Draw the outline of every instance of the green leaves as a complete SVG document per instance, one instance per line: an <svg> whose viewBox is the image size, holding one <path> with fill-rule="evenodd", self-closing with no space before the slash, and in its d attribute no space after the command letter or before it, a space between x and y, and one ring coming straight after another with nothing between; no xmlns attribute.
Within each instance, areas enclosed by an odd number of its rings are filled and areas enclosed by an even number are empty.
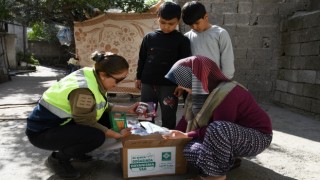
<svg viewBox="0 0 320 180"><path fill-rule="evenodd" d="M53 25L54 24L49 24L38 22L39 23L34 23L32 26L32 31L29 31L27 35L29 40L50 41L48 42L58 42L58 40L56 37L57 31L58 33L58 28Z"/></svg>
<svg viewBox="0 0 320 180"><path fill-rule="evenodd" d="M13 17L13 15L11 11L11 7L13 6L14 2L13 0L0 0L0 21L11 21Z"/></svg>

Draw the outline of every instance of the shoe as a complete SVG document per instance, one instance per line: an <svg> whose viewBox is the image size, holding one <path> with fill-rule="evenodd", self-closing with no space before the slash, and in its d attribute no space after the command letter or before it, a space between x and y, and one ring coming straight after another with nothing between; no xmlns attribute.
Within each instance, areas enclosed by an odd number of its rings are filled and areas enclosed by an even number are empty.
<svg viewBox="0 0 320 180"><path fill-rule="evenodd" d="M46 166L50 168L53 172L61 178L68 179L73 179L78 178L80 177L80 173L74 169L75 168L71 165L70 161L60 160L54 157L55 153L53 152L48 158L45 163Z"/></svg>
<svg viewBox="0 0 320 180"><path fill-rule="evenodd" d="M85 154L83 155L82 156L73 158L72 160L76 161L85 162L93 161L93 157L89 155Z"/></svg>
<svg viewBox="0 0 320 180"><path fill-rule="evenodd" d="M242 162L241 158L235 158L235 160L231 168L229 169L231 170L235 169L241 166L241 160Z"/></svg>

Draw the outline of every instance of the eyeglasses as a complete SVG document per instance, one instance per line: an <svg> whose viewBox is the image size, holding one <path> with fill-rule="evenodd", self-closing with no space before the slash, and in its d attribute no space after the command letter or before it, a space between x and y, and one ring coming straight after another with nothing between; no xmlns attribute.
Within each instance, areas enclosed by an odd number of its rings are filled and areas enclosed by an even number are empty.
<svg viewBox="0 0 320 180"><path fill-rule="evenodd" d="M116 78L113 76L109 74L105 74L108 76L114 79L117 85L119 83L127 77L120 78Z"/></svg>

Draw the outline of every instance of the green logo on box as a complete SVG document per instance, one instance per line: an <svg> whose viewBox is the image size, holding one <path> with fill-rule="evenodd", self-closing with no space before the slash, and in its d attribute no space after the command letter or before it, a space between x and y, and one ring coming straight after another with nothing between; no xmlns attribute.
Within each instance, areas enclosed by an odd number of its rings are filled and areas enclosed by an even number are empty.
<svg viewBox="0 0 320 180"><path fill-rule="evenodd" d="M162 152L162 161L171 161L171 156L172 158L171 153L171 152Z"/></svg>

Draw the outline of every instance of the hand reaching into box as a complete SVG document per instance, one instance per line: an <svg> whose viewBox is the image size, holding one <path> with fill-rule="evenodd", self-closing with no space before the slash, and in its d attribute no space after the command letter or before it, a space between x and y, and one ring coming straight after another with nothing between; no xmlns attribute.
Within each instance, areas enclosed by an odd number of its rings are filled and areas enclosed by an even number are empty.
<svg viewBox="0 0 320 180"><path fill-rule="evenodd" d="M163 138L168 139L177 139L188 138L188 137L187 133L184 133L180 131L176 130L170 130L169 133L163 135Z"/></svg>

